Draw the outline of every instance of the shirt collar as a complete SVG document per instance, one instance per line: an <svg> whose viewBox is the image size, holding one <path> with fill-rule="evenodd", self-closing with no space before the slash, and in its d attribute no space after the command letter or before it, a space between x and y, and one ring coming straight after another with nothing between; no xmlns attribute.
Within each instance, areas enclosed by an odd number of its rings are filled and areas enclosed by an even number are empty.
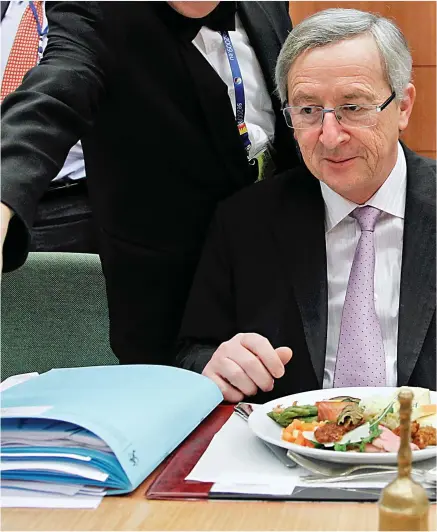
<svg viewBox="0 0 437 532"><path fill-rule="evenodd" d="M365 204L375 207L395 217L404 218L406 193L406 159L401 145L398 141L398 151L396 164L386 180L378 190ZM325 231L329 232L353 211L358 205L335 192L324 183L320 182L321 190L325 204Z"/></svg>

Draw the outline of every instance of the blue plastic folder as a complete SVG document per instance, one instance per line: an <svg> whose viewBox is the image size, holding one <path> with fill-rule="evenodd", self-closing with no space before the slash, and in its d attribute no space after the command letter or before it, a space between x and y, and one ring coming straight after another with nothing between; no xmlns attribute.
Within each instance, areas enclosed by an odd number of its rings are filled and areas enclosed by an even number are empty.
<svg viewBox="0 0 437 532"><path fill-rule="evenodd" d="M54 369L35 378L6 390L1 395L2 443L1 447L2 481L35 481L51 483L76 484L104 487L107 494L121 494L134 490L194 429L223 399L220 389L210 380L198 374L177 368L163 366L134 365L128 366L109 366L63 369Z"/></svg>

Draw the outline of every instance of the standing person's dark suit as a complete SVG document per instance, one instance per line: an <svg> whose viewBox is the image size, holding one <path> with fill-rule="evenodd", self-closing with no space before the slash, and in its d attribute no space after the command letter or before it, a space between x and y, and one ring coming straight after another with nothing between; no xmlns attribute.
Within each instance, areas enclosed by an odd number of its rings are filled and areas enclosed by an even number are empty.
<svg viewBox="0 0 437 532"><path fill-rule="evenodd" d="M42 61L25 79L21 87L4 101L2 108L2 200L15 214L11 219L4 247L5 270L19 267L25 260L34 207L49 182L62 164L69 148L81 137L83 146L92 205L99 231L99 246L107 287L111 329L111 346L122 363L168 363L205 234L217 202L256 180L258 176L256 161L249 162L238 131L228 87L192 42L203 26L232 32L236 29L235 2L224 2L212 11L218 2L173 2L173 8L164 2L48 2L49 43ZM240 2L237 12L254 52L249 63L262 68L259 90L270 94L277 169L294 166L297 159L293 142L280 115L280 101L274 95L274 69L277 55L291 27L286 2ZM211 12L206 18L186 18L178 10L194 17Z"/></svg>
<svg viewBox="0 0 437 532"><path fill-rule="evenodd" d="M88 195L84 160L80 141L69 152L63 166L56 177L51 181L38 203L32 226L30 251L39 251L97 253L96 229L93 220ZM38 57L47 44L47 22L44 12L45 2L30 2L26 0L15 0L11 2L1 2L1 74L2 84L1 99L14 90L20 83L27 70L37 64ZM26 27L28 18L32 29L31 35L21 34L22 23ZM11 77L15 81L11 84Z"/></svg>
<svg viewBox="0 0 437 532"><path fill-rule="evenodd" d="M256 184L223 203L218 209L192 288L182 326L179 361L182 366L202 373L218 383L228 401L236 401L253 394L259 402L297 392L331 386L410 385L436 389L435 253L436 161L420 157L398 142L399 131L406 129L415 97L415 87L410 83L411 57L398 29L388 20L355 10L326 10L294 27L279 57L277 71L278 90L286 104L285 114L294 132L307 167L291 170L273 181ZM378 55L386 53L385 43L375 46L374 34L388 36L390 53L397 52L397 58L389 58L385 73ZM327 28L317 34L318 47L312 47L315 28ZM321 42L335 34L334 42L320 47ZM372 227L366 225L374 215Z"/></svg>

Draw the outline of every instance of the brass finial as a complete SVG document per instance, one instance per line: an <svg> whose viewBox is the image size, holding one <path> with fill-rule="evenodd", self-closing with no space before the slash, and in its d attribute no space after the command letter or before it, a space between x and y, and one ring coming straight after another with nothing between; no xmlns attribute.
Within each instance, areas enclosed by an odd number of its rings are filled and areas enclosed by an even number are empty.
<svg viewBox="0 0 437 532"><path fill-rule="evenodd" d="M400 407L400 436L401 440L398 455L398 474L396 479L386 486L382 492L379 502L379 530L394 531L427 531L429 506L428 498L425 490L411 478L412 459L411 440L411 416L413 393L408 389L401 389L398 396Z"/></svg>

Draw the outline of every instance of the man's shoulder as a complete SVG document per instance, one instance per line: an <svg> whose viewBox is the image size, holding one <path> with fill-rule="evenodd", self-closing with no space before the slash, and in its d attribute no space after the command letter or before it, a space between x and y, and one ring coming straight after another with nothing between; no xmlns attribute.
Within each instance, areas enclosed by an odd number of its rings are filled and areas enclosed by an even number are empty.
<svg viewBox="0 0 437 532"><path fill-rule="evenodd" d="M239 12L243 11L247 17L252 23L258 21L268 21L275 29L281 37L281 39L285 39L290 31L291 29L291 25L289 9L289 2L275 1L253 1L249 2L239 2Z"/></svg>
<svg viewBox="0 0 437 532"><path fill-rule="evenodd" d="M436 199L436 160L419 155L403 145L404 152L406 157L407 169L407 192L412 192L423 200L430 204L435 205Z"/></svg>
<svg viewBox="0 0 437 532"><path fill-rule="evenodd" d="M255 215L259 217L272 216L285 204L289 208L305 199L315 197L320 195L320 186L318 180L302 165L286 171L272 178L258 182L243 189L221 203L219 209L222 215L229 217L248 215L246 216Z"/></svg>
<svg viewBox="0 0 437 532"><path fill-rule="evenodd" d="M289 16L289 2L283 1L277 1L273 2L269 1L259 1L257 2L253 2L253 4L257 4L266 12L272 16Z"/></svg>

